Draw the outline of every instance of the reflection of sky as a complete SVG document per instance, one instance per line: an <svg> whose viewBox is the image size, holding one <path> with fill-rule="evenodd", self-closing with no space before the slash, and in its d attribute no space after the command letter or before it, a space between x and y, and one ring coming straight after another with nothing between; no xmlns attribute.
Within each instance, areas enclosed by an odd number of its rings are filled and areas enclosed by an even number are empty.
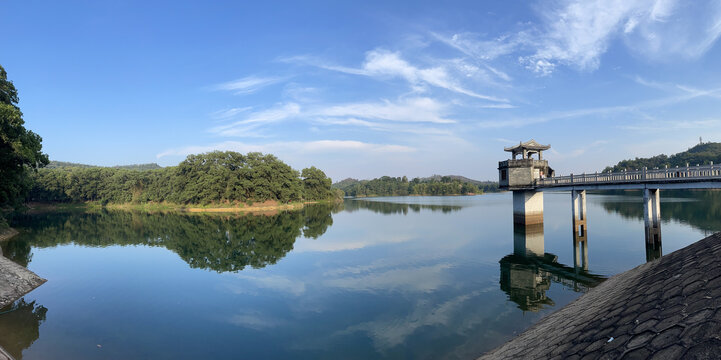
<svg viewBox="0 0 721 360"><path fill-rule="evenodd" d="M537 313L522 313L499 287L499 259L513 251L513 238L510 193L468 197L414 197L391 200L398 202L463 205L463 209L448 214L430 210L386 215L363 209L333 214L333 224L319 239L298 238L289 254L274 265L224 274L189 268L177 255L164 249L140 246L89 248L70 245L35 250L30 268L50 281L28 296L49 309L48 318L41 328L41 336L25 355L52 359L54 353L77 357L184 357L317 358L411 357L416 358L471 358L499 344L546 314L580 295L554 283L546 294L557 306ZM607 212L601 205L602 195L588 195L590 272L609 276L645 262L642 222ZM558 255L560 263L573 265L569 194L547 194L545 198L545 251ZM663 224L664 254L702 238L702 233L676 221ZM164 344L162 352L155 345Z"/></svg>

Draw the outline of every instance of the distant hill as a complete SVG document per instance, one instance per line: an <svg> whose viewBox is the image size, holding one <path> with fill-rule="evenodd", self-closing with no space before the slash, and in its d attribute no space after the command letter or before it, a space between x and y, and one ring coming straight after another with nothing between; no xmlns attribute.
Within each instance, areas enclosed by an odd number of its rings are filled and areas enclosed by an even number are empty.
<svg viewBox="0 0 721 360"><path fill-rule="evenodd" d="M692 166L709 164L713 161L716 164L721 164L721 143L708 142L699 144L685 151L669 156L663 154L648 158L639 158L624 160L613 166L608 166L602 171L621 171L625 169L632 170L639 169L646 167L650 169L655 168L662 168L667 165L670 167L685 167L687 163Z"/></svg>
<svg viewBox="0 0 721 360"><path fill-rule="evenodd" d="M442 181L444 177L459 181L462 183L469 183L474 185L484 192L495 192L499 191L498 186L498 182L494 181L481 181L468 178L463 176L457 175L439 175L435 174L429 177L420 178L421 182Z"/></svg>
<svg viewBox="0 0 721 360"><path fill-rule="evenodd" d="M103 166L90 165L77 163L58 161L51 161L45 168L51 169L68 168L90 168L101 167ZM133 170L142 170L140 171L158 169L163 168L156 163L150 163L146 164L137 164L125 165L113 166L112 168L124 169Z"/></svg>
<svg viewBox="0 0 721 360"><path fill-rule="evenodd" d="M150 170L161 169L162 167L156 163L148 163L144 164L137 164L123 165L113 166L113 168L125 169L132 170L139 170L143 171L146 170Z"/></svg>
<svg viewBox="0 0 721 360"><path fill-rule="evenodd" d="M351 186L357 183L360 183L360 180L355 179L351 178L347 178L345 179L332 184L332 188L339 189L343 189Z"/></svg>
<svg viewBox="0 0 721 360"><path fill-rule="evenodd" d="M50 161L50 163L44 167L50 169L67 168L74 167L85 168L89 168L96 167L98 166L83 164L75 163L59 161Z"/></svg>
<svg viewBox="0 0 721 360"><path fill-rule="evenodd" d="M416 195L461 195L486 192L498 192L498 182L488 181L480 181L457 175L433 175L433 176L422 178L415 178L408 180L406 176L400 177L391 177L385 176L370 180L360 180L351 178L347 178L332 184L332 188L343 190L347 196L393 196Z"/></svg>

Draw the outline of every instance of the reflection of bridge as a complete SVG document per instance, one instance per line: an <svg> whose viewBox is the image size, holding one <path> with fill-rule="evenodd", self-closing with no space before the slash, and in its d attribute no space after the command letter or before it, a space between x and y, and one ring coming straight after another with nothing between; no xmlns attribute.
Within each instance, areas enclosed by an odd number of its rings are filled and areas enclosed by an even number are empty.
<svg viewBox="0 0 721 360"><path fill-rule="evenodd" d="M586 190L615 190L638 189L643 190L645 235L648 261L661 256L661 234L660 189L714 189L721 188L721 166L712 164L692 167L655 169L574 175L556 177L554 172L542 158L542 151L550 149L550 145L542 145L533 140L505 149L513 154L513 158L499 162L499 189L513 191L513 201L514 223L526 226L543 223L543 191L570 191L572 196L572 215L574 242L585 243L587 229ZM539 255L543 254L530 249L528 250ZM536 160L531 157L535 154L539 155ZM522 159L515 159L520 154Z"/></svg>

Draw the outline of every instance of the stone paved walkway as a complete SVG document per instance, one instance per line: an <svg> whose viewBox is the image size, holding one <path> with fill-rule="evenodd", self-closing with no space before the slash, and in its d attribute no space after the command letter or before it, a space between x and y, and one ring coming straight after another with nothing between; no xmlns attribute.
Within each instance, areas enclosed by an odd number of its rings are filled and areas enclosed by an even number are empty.
<svg viewBox="0 0 721 360"><path fill-rule="evenodd" d="M8 305L17 300L32 290L46 282L46 279L41 278L31 271L2 256L2 251L0 248L0 309ZM4 241L19 233L13 229L5 229L0 234L0 241ZM0 352L0 360L4 360L2 357L2 352Z"/></svg>
<svg viewBox="0 0 721 360"><path fill-rule="evenodd" d="M1 347L0 348L0 360L14 360L14 358L7 352Z"/></svg>
<svg viewBox="0 0 721 360"><path fill-rule="evenodd" d="M708 359L721 359L721 233L717 233L677 251L618 275L614 276L568 305L546 317L511 341L481 357L480 359Z"/></svg>

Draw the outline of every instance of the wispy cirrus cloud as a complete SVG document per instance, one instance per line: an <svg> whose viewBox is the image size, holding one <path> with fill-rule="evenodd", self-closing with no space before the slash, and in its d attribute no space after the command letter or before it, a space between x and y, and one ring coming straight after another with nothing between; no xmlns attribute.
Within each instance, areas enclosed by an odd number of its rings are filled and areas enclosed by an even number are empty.
<svg viewBox="0 0 721 360"><path fill-rule="evenodd" d="M281 77L265 77L250 76L246 77L223 83L209 87L214 90L229 91L239 95L252 93L264 87L281 82L286 79Z"/></svg>
<svg viewBox="0 0 721 360"><path fill-rule="evenodd" d="M410 122L444 124L451 124L457 122L444 115L447 111L446 105L432 98L426 97L415 97L402 99L395 102L387 100L376 102L352 103L328 106L311 111L312 115L327 117L344 118L358 118L382 120L396 122Z"/></svg>
<svg viewBox="0 0 721 360"><path fill-rule="evenodd" d="M388 125L388 123L403 123L453 124L457 121L447 116L448 111L448 105L429 97L410 97L394 101L386 100L375 102L364 102L316 105L303 107L297 103L290 103L280 104L269 109L249 113L246 108L232 109L220 112L218 116L226 118L236 117L240 119L231 123L213 127L209 131L220 136L233 137L258 137L263 135L258 132L264 127L283 121L294 119L311 123L358 126L364 126L370 129L387 131L392 129L403 130L399 127ZM424 127L416 127L417 131L425 132ZM436 132L437 128L430 131Z"/></svg>
<svg viewBox="0 0 721 360"><path fill-rule="evenodd" d="M408 82L413 90L417 92L425 92L428 86L444 89L452 92L487 101L507 103L508 99L491 95L481 94L462 85L460 80L453 76L448 66L442 65L427 67L419 67L412 64L402 58L400 53L381 49L375 49L367 52L365 60L359 68L341 66L329 64L318 59L299 56L282 59L287 62L298 62L330 70L349 74L366 76L378 78L401 78Z"/></svg>
<svg viewBox="0 0 721 360"><path fill-rule="evenodd" d="M302 112L299 105L295 103L286 103L267 110L252 113L241 120L233 122L233 123L215 127L210 129L210 133L215 133L222 136L257 136L256 129L267 124L278 122L298 115Z"/></svg>
<svg viewBox="0 0 721 360"><path fill-rule="evenodd" d="M638 102L633 104L590 108L551 112L540 116L521 118L509 118L505 120L483 121L476 124L480 127L487 128L520 127L532 124L543 123L556 120L626 112L631 113L646 109L660 108L686 102L694 99L706 97L717 98L721 97L721 88L709 89L697 89L682 87L678 88L685 91L679 95L670 96Z"/></svg>
<svg viewBox="0 0 721 360"><path fill-rule="evenodd" d="M166 150L156 155L157 159L169 156L184 156L218 150L221 151L237 151L242 153L253 152L260 152L278 154L317 153L338 152L364 152L377 154L390 153L408 153L416 151L413 147L403 145L370 143L366 142L351 140L317 140L313 141L304 141L274 142L262 144L253 144L234 141L227 141L211 145L193 146L189 146Z"/></svg>
<svg viewBox="0 0 721 360"><path fill-rule="evenodd" d="M489 39L476 33L466 32L449 35L431 33L435 39L474 59L487 63L503 56L515 56L522 65L540 75L551 75L559 65L570 66L583 71L593 71L599 67L601 58L616 39L626 44L627 48L644 58L662 62L675 57L694 59L704 54L721 37L721 3L713 0L689 2L676 0L563 0L537 7L539 21L527 24L524 28Z"/></svg>
<svg viewBox="0 0 721 360"><path fill-rule="evenodd" d="M541 9L540 14L543 20L543 28L538 37L538 45L534 54L522 58L528 67L538 73L545 74L551 73L557 64L571 65L583 70L594 70L599 67L601 57L608 49L613 39L620 38L626 43L629 49L649 59L662 60L669 56L696 58L705 52L718 38L721 33L721 5L716 1L699 1L692 4L676 0L598 0L592 1L568 0L560 2L558 6Z"/></svg>
<svg viewBox="0 0 721 360"><path fill-rule="evenodd" d="M240 114L247 112L253 108L248 106L246 107L238 107L222 110L216 111L211 115L213 118L222 120L231 118L235 117Z"/></svg>
<svg viewBox="0 0 721 360"><path fill-rule="evenodd" d="M704 119L702 120L687 120L665 121L653 121L653 123L646 123L631 125L621 125L617 127L624 130L642 131L645 132L665 132L692 129L713 129L721 127L721 119Z"/></svg>

